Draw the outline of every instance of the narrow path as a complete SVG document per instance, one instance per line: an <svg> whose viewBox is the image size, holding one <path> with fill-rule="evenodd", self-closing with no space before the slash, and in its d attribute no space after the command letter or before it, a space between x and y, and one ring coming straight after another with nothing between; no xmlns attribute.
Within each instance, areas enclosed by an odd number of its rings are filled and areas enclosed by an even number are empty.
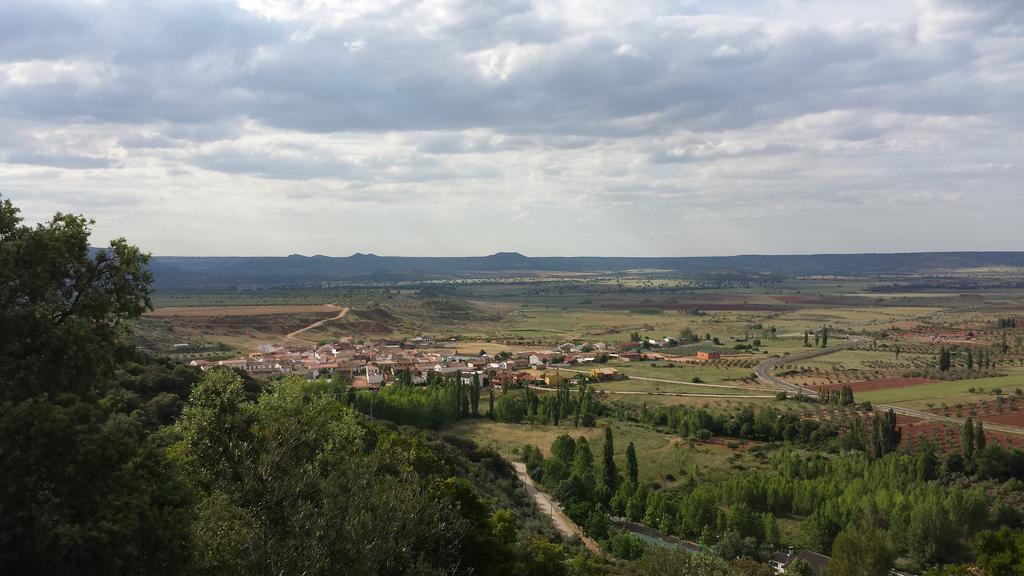
<svg viewBox="0 0 1024 576"><path fill-rule="evenodd" d="M800 394L814 398L818 396L817 392L786 381L772 374L773 370L785 364L829 354L853 347L865 341L866 338L851 336L849 341L834 347L816 350L785 356L771 358L759 364L755 369L755 373L762 382L778 386L791 393ZM929 421L949 423L962 426L963 419L950 417L919 410L898 406L882 404L874 404L874 409L883 411L890 410L896 414ZM984 422L985 429L1004 433L1024 436L1024 428L993 423Z"/></svg>
<svg viewBox="0 0 1024 576"><path fill-rule="evenodd" d="M512 462L513 466L520 480L524 485L528 493L534 500L540 510L551 518L556 528L559 532L568 537L578 537L588 549L596 554L603 555L603 552L595 541L584 534L583 530L564 513L561 508L549 495L537 488L532 479L529 475L525 464L520 462Z"/></svg>
<svg viewBox="0 0 1024 576"><path fill-rule="evenodd" d="M300 329L292 332L285 336L286 339L311 344L317 343L314 341L298 338L298 335L309 330L322 326L325 323L329 321L340 319L346 316L349 311L349 307L343 307L336 316L318 321Z"/></svg>

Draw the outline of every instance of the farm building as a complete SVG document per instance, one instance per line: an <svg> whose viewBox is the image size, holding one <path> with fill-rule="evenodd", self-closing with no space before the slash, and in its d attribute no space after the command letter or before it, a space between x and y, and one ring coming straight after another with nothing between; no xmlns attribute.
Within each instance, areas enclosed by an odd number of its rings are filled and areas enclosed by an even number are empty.
<svg viewBox="0 0 1024 576"><path fill-rule="evenodd" d="M619 380L624 378L624 375L614 368L609 367L593 368L589 374L591 378L604 381L611 380Z"/></svg>
<svg viewBox="0 0 1024 576"><path fill-rule="evenodd" d="M699 351L695 354L698 360L716 360L721 359L721 353L713 351Z"/></svg>

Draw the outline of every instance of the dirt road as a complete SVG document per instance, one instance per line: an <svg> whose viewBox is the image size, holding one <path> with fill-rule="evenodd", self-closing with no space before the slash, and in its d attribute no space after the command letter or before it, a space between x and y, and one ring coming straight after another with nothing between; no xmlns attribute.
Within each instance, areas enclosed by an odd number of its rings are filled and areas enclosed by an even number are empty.
<svg viewBox="0 0 1024 576"><path fill-rule="evenodd" d="M534 500L540 510L551 518L558 531L567 537L577 536L588 549L597 554L603 554L597 543L592 539L586 536L581 528L566 516L558 504L547 494L536 487L529 475L525 464L514 461L513 466L520 480L524 485L528 493Z"/></svg>
<svg viewBox="0 0 1024 576"><path fill-rule="evenodd" d="M285 336L286 339L309 344L317 344L313 341L304 339L298 337L299 334L318 327L329 321L340 319L346 316L349 311L349 307L343 307L336 316L318 321L311 324L310 325L290 333Z"/></svg>

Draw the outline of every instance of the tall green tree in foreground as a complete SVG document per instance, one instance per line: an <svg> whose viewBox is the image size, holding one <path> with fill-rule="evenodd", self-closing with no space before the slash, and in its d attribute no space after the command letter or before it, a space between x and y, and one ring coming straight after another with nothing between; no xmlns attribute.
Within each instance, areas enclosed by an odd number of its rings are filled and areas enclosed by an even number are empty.
<svg viewBox="0 0 1024 576"><path fill-rule="evenodd" d="M0 359L0 400L20 401L42 394L53 396L61 393L92 394L109 377L116 362L125 356L127 323L151 308L150 293L151 274L147 270L148 256L122 239L115 240L104 250L92 250L89 243L91 221L79 216L57 214L49 222L32 227L23 225L18 211L8 199L0 200Z"/></svg>
<svg viewBox="0 0 1024 576"><path fill-rule="evenodd" d="M618 485L618 471L614 459L614 442L612 428L609 426L605 428L605 434L603 447L602 470L602 481L609 495L614 492Z"/></svg>
<svg viewBox="0 0 1024 576"><path fill-rule="evenodd" d="M147 256L123 240L114 240L106 250L92 250L89 245L91 222L81 217L59 214L39 226L23 226L17 209L7 200L0 201L0 487L0 574L176 574L189 564L188 531L191 515L191 493L145 428L142 413L119 413L100 401L116 366L131 351L125 343L128 322L150 307Z"/></svg>

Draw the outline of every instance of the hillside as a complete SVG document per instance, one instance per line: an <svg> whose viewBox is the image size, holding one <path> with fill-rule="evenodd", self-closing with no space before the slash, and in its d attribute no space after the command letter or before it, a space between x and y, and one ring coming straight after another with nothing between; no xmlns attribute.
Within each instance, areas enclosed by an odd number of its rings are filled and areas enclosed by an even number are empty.
<svg viewBox="0 0 1024 576"><path fill-rule="evenodd" d="M157 288L177 288L252 285L264 286L339 281L387 282L472 274L509 274L526 275L545 272L595 272L614 273L641 270L655 270L692 275L730 274L799 276L818 275L853 276L899 276L943 274L966 270L1024 268L1024 252L931 252L927 253L783 255L748 255L717 257L528 257L518 253L501 253L480 257L400 257L363 254L341 257L291 255L286 257L187 257L155 256L151 263Z"/></svg>

